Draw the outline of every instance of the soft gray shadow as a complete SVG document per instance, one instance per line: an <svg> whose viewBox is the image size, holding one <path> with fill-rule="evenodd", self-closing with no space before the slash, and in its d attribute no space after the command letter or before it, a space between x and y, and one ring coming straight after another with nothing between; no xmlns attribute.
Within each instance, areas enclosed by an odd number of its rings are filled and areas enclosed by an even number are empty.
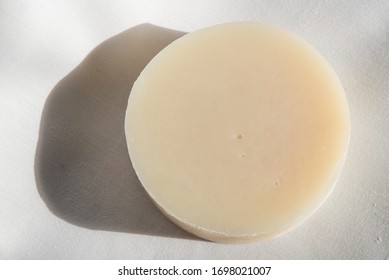
<svg viewBox="0 0 389 280"><path fill-rule="evenodd" d="M92 229L191 239L198 239L182 230L166 219L151 202L137 178L128 155L124 132L124 116L131 87L144 67L160 50L185 33L162 28L147 24L143 24L118 34L99 45L68 75L57 84L48 97L43 110L35 160L35 176L39 193L50 210L59 217L75 225Z"/></svg>

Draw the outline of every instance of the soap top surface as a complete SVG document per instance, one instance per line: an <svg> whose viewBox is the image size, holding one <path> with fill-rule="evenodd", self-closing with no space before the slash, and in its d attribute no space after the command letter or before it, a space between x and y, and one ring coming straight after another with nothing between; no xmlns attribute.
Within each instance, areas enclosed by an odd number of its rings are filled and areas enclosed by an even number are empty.
<svg viewBox="0 0 389 280"><path fill-rule="evenodd" d="M283 30L258 23L228 23L207 28L189 34L177 40L163 50L147 65L132 88L125 120L125 127L129 153L135 170L143 186L154 201L167 215L188 226L206 232L238 237L271 236L284 231L308 217L326 198L332 189L345 158L349 137L349 114L344 91L334 71L319 53L303 40Z"/></svg>

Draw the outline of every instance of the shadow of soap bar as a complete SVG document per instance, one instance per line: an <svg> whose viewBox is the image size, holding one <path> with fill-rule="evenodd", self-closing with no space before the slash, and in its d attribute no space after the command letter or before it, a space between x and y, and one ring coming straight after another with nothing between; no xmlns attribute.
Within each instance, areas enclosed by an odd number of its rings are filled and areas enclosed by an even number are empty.
<svg viewBox="0 0 389 280"><path fill-rule="evenodd" d="M134 234L190 239L198 239L192 235L182 230L166 219L151 202L137 178L128 155L123 124L130 89L142 70L157 53L185 33L147 24L142 24L124 31L106 40L94 48L80 64L57 84L48 97L43 110L35 160L35 171L37 188L44 202L55 215L72 224L90 229L123 232Z"/></svg>
<svg viewBox="0 0 389 280"><path fill-rule="evenodd" d="M130 94L125 121L126 139L131 160L136 174L149 195L166 216L186 230L205 239L226 243L245 242L273 237L289 230L306 220L325 200L332 190L344 162L348 144L350 127L347 101L342 87L335 73L321 55L303 40L283 30L258 23L228 23L200 30L181 37L168 46L152 59L137 79Z"/></svg>

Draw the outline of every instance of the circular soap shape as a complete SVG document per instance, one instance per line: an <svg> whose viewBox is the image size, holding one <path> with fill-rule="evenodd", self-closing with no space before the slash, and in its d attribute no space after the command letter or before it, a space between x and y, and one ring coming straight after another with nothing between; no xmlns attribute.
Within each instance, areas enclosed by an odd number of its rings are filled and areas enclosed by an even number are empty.
<svg viewBox="0 0 389 280"><path fill-rule="evenodd" d="M281 29L258 23L241 23L216 25L185 35L162 50L145 68L133 86L129 99L125 120L125 129L129 154L136 173L149 196L167 217L186 230L202 238L218 242L229 243L245 242L277 236L301 223L323 203L332 190L344 162L349 139L349 113L344 91L335 73L322 56L305 41Z"/></svg>

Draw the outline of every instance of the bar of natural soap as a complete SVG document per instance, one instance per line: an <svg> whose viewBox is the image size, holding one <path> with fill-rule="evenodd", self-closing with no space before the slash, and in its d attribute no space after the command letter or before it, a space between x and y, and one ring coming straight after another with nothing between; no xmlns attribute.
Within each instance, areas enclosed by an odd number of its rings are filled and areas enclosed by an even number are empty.
<svg viewBox="0 0 389 280"><path fill-rule="evenodd" d="M336 75L322 56L303 40L283 30L257 23L228 23L196 31L177 40L164 49L147 65L133 86L129 99L125 122L126 137L133 166L142 184L151 198L167 217L183 228L203 238L219 242L242 242L272 237L284 232L301 223L321 205L330 193L343 164L349 140L349 112L344 92Z"/></svg>

